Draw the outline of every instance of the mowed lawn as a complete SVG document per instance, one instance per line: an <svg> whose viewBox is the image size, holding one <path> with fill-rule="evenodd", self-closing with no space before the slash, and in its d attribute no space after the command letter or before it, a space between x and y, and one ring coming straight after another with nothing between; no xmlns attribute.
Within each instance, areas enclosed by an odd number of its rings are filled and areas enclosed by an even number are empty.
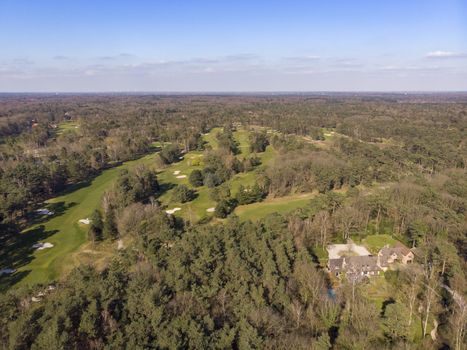
<svg viewBox="0 0 467 350"><path fill-rule="evenodd" d="M77 121L64 121L58 125L58 127L56 130L56 135L59 135L64 133L65 132L73 130L79 129L79 125Z"/></svg>
<svg viewBox="0 0 467 350"><path fill-rule="evenodd" d="M282 214L290 212L298 208L306 206L315 195L312 193L306 193L270 199L267 199L262 202L239 206L235 210L235 214L238 215L241 220L250 220L254 221L276 212Z"/></svg>
<svg viewBox="0 0 467 350"><path fill-rule="evenodd" d="M370 235L364 238L361 243L365 245L370 251L371 253L375 254L382 248L386 245L393 246L398 242L398 241L389 235L387 234L377 234L375 235Z"/></svg>
<svg viewBox="0 0 467 350"><path fill-rule="evenodd" d="M101 197L105 190L109 189L122 169L133 167L140 164L154 165L154 154L127 162L117 167L105 171L83 187L64 195L51 199L44 206L55 211L55 215L43 222L38 223L22 233L23 237L16 248L29 256L18 259L12 261L10 256L7 262L14 264L9 266L17 269L17 274L25 276L17 282L22 285L45 282L58 278L63 270L70 268L74 261L71 255L87 240L87 226L79 224L78 220L89 217L93 210L99 206ZM40 251L32 250L31 245L39 241L52 243L54 247ZM5 262L1 258L3 266ZM25 243L29 246L24 247Z"/></svg>

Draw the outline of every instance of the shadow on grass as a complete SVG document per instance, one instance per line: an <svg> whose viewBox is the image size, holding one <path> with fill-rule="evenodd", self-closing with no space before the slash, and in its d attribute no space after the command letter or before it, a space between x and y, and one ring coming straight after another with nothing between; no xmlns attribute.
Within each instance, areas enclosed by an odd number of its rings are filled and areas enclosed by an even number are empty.
<svg viewBox="0 0 467 350"><path fill-rule="evenodd" d="M66 187L65 189L57 194L57 196L62 196L66 195L83 188L90 186L95 177L99 176L102 173L99 173L86 180L75 184L71 184L67 186Z"/></svg>
<svg viewBox="0 0 467 350"><path fill-rule="evenodd" d="M70 202L68 203L61 201L62 202L50 203L43 207L55 214L51 215L41 215L34 212L30 213L27 218L27 227L34 225L41 224L46 222L53 218L63 215L68 209L73 207L78 204L75 202Z"/></svg>
<svg viewBox="0 0 467 350"><path fill-rule="evenodd" d="M43 225L27 231L23 233L17 233L2 237L0 252L0 266L3 268L14 269L16 270L30 263L34 259L33 254L36 250L32 245L38 242L45 239L58 232L58 230L52 230L46 231ZM4 290L7 289L18 282L26 276L31 271L17 271L11 274L4 274L0 276L0 289Z"/></svg>
<svg viewBox="0 0 467 350"><path fill-rule="evenodd" d="M21 271L13 273L14 274L4 275L0 276L0 293L6 292L9 288L17 283L27 276L31 271L29 270L25 270L27 271Z"/></svg>
<svg viewBox="0 0 467 350"><path fill-rule="evenodd" d="M159 185L159 189L157 193L158 196L164 195L163 194L177 186L176 184L170 183L160 183Z"/></svg>
<svg viewBox="0 0 467 350"><path fill-rule="evenodd" d="M386 309L388 305L396 303L394 302L396 301L392 298L390 298L386 300L385 299L383 303L382 304L381 314L380 312L381 317L384 317L385 315Z"/></svg>

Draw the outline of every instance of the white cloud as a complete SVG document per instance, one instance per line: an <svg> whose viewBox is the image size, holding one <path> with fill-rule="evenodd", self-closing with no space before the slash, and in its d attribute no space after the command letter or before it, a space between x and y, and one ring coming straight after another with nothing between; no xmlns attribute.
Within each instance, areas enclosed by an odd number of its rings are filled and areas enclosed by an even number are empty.
<svg viewBox="0 0 467 350"><path fill-rule="evenodd" d="M460 58L467 57L467 54L463 53L454 52L450 51L443 51L437 50L439 51L435 51L427 53L426 56L428 58L441 58L439 59L448 58Z"/></svg>

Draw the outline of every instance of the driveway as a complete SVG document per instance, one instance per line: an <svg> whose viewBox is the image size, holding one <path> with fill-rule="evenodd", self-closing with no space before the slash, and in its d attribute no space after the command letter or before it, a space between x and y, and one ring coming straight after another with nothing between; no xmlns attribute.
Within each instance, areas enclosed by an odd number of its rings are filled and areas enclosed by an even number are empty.
<svg viewBox="0 0 467 350"><path fill-rule="evenodd" d="M343 255L351 255L366 256L371 255L369 251L363 246L354 244L355 243L352 243L348 244L340 244L328 245L327 250L329 255L329 259L337 259L341 257Z"/></svg>

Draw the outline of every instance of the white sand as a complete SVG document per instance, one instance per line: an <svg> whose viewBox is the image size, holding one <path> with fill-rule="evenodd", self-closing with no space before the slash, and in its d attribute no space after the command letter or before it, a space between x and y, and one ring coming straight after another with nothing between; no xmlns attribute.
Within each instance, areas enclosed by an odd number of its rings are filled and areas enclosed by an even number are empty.
<svg viewBox="0 0 467 350"><path fill-rule="evenodd" d="M80 219L79 222L79 223L87 225L90 224L91 220L88 218L84 219Z"/></svg>
<svg viewBox="0 0 467 350"><path fill-rule="evenodd" d="M176 176L176 178L181 179L188 177L185 175L178 175L180 176Z"/></svg>
<svg viewBox="0 0 467 350"><path fill-rule="evenodd" d="M177 159L182 160L185 158L182 156L181 156Z"/></svg>
<svg viewBox="0 0 467 350"><path fill-rule="evenodd" d="M42 208L37 210L36 209L36 213L40 215L49 215L49 216L54 214L54 212L44 208Z"/></svg>
<svg viewBox="0 0 467 350"><path fill-rule="evenodd" d="M42 299L36 297L32 297L31 300L34 302L38 302Z"/></svg>
<svg viewBox="0 0 467 350"><path fill-rule="evenodd" d="M42 250L50 248L52 248L54 245L50 243L46 242L44 243L41 242L34 244L32 247L36 249L37 250Z"/></svg>
<svg viewBox="0 0 467 350"><path fill-rule="evenodd" d="M0 272L0 276L4 274L11 274L15 272L17 270L9 268L3 268L5 269L1 269Z"/></svg>
<svg viewBox="0 0 467 350"><path fill-rule="evenodd" d="M117 250L121 250L124 249L124 245L122 240L120 238L117 242Z"/></svg>
<svg viewBox="0 0 467 350"><path fill-rule="evenodd" d="M215 211L215 207L212 207L205 210L208 212L214 212Z"/></svg>
<svg viewBox="0 0 467 350"><path fill-rule="evenodd" d="M177 207L172 209L166 210L167 215L168 214L173 214L177 211L181 210L181 208Z"/></svg>
<svg viewBox="0 0 467 350"><path fill-rule="evenodd" d="M181 171L177 170L173 172L174 175L178 175L181 173L179 172Z"/></svg>
<svg viewBox="0 0 467 350"><path fill-rule="evenodd" d="M371 255L370 253L365 247L357 245L353 243L349 244L338 244L330 245L326 248L329 254L329 259L336 259L340 258L342 254L350 251L360 256L366 256Z"/></svg>

